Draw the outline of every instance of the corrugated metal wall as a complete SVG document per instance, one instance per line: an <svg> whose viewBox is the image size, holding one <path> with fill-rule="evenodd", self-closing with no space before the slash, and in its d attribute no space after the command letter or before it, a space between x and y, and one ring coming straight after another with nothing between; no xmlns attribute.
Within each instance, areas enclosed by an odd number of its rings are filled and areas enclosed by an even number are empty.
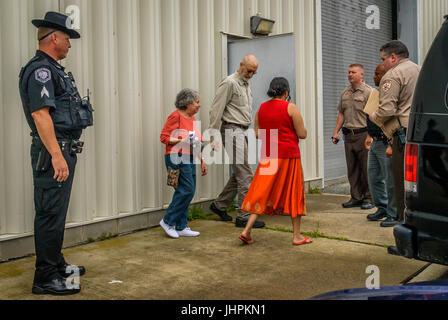
<svg viewBox="0 0 448 320"><path fill-rule="evenodd" d="M427 54L431 46L434 39L440 30L441 26L444 21L444 16L448 14L448 0L419 0L419 63L422 65Z"/></svg>
<svg viewBox="0 0 448 320"><path fill-rule="evenodd" d="M336 179L347 175L347 169L345 151L343 144L334 145L328 137L332 136L334 131L338 114L337 108L342 92L349 84L347 77L348 73L348 67L353 63L360 63L364 65L365 71L364 81L374 87L373 78L374 70L381 61L378 49L384 44L392 39L392 3L388 0L362 0L354 1L346 0L340 1L322 0L322 42L323 75L324 129L324 139L325 180ZM372 5L376 6L380 9L379 29L366 29L366 8Z"/></svg>
<svg viewBox="0 0 448 320"><path fill-rule="evenodd" d="M205 130L208 125L208 113L218 82L226 75L221 71L226 63L221 32L249 36L249 17L257 13L276 20L274 34L296 32L297 101L302 110L309 132L309 139L302 144L304 169L307 181L320 178L320 139L321 114L317 107L318 101L316 34L316 0L70 0L0 0L0 240L32 232L34 214L32 176L29 153L29 129L25 121L18 92L18 74L21 68L34 54L37 47L36 30L29 21L34 18L41 18L49 10L64 12L70 4L80 7L82 40L73 40L69 58L62 63L73 73L82 95L90 88L95 111L95 126L85 131L82 138L86 143L85 151L79 158L68 218L71 225L88 223L130 214L136 214L162 208L171 201L172 192L165 184L164 150L159 141L159 135L166 118L174 109L173 105L177 92L185 86L200 90L202 106L199 117ZM208 177L199 178L195 201L215 198L225 182L227 169L223 166L212 166Z"/></svg>

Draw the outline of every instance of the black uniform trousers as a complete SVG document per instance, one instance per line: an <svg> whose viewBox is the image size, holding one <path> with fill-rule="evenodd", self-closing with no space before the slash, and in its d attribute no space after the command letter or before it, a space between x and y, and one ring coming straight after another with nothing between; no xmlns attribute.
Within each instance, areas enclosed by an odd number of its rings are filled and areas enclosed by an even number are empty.
<svg viewBox="0 0 448 320"><path fill-rule="evenodd" d="M41 146L33 144L31 147L31 155L33 171L35 212L34 231L36 258L35 283L50 281L58 276L58 269L66 264L61 251L63 244L66 219L77 159L76 155L70 155L70 150L63 150L63 155L68 165L69 171L69 177L66 182L59 183L53 178L54 174L54 170L51 164L46 172L36 172L36 166Z"/></svg>

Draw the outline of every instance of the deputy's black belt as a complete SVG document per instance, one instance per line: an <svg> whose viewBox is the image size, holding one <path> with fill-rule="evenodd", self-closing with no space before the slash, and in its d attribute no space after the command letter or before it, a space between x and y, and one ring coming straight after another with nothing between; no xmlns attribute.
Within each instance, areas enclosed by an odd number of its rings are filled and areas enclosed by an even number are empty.
<svg viewBox="0 0 448 320"><path fill-rule="evenodd" d="M347 136L348 135L354 135L366 132L369 130L367 128L355 129L348 129L344 127L342 130L343 134Z"/></svg>
<svg viewBox="0 0 448 320"><path fill-rule="evenodd" d="M70 151L70 154L78 154L82 153L83 149L84 143L85 142L73 139L57 139L57 141L60 147L61 147L61 151L65 151L66 150ZM44 147L44 145L42 141L39 136L33 136L33 144L38 147Z"/></svg>
<svg viewBox="0 0 448 320"><path fill-rule="evenodd" d="M385 139L385 137L383 136L372 136L372 139L375 141L384 141Z"/></svg>
<svg viewBox="0 0 448 320"><path fill-rule="evenodd" d="M248 130L249 128L249 126L245 126L240 124L225 122L227 121L223 121L223 124L227 125L231 125L236 126L244 130Z"/></svg>
<svg viewBox="0 0 448 320"><path fill-rule="evenodd" d="M374 141L380 141L385 143L386 145L388 142L388 138L384 135L380 135L382 136L375 135L377 136L371 136Z"/></svg>

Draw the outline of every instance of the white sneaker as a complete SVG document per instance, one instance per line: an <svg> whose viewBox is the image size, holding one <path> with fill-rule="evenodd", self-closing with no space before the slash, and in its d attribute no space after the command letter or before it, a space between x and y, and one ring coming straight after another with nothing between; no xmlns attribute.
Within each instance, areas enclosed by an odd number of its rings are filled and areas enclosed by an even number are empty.
<svg viewBox="0 0 448 320"><path fill-rule="evenodd" d="M185 228L185 229L181 231L177 231L179 236L184 237L196 237L200 235L200 232L193 231L189 228Z"/></svg>
<svg viewBox="0 0 448 320"><path fill-rule="evenodd" d="M169 237L176 239L180 238L179 237L179 235L175 229L175 227L170 226L165 223L162 218L162 220L160 222L160 226L162 227Z"/></svg>

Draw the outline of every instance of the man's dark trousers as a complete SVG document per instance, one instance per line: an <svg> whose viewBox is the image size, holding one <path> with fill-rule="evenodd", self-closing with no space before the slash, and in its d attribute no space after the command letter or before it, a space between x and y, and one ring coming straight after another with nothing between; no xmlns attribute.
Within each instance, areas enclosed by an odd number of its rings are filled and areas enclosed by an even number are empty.
<svg viewBox="0 0 448 320"><path fill-rule="evenodd" d="M349 182L350 186L351 197L353 201L358 202L364 201L371 202L371 196L368 184L368 176L367 172L368 158L368 151L365 147L365 141L367 137L367 132L356 134L351 134L345 135L345 150Z"/></svg>
<svg viewBox="0 0 448 320"><path fill-rule="evenodd" d="M65 261L61 252L63 244L66 219L77 159L76 155L70 155L69 150L63 150L62 152L69 169L69 177L66 182L59 183L53 178L54 174L54 170L52 166L45 172L36 172L36 165L41 147L34 144L31 147L31 154L33 171L34 187L34 194L35 210L36 214L34 222L34 232L36 256L36 260L35 283L44 282L49 281L59 276L57 269L65 265Z"/></svg>

